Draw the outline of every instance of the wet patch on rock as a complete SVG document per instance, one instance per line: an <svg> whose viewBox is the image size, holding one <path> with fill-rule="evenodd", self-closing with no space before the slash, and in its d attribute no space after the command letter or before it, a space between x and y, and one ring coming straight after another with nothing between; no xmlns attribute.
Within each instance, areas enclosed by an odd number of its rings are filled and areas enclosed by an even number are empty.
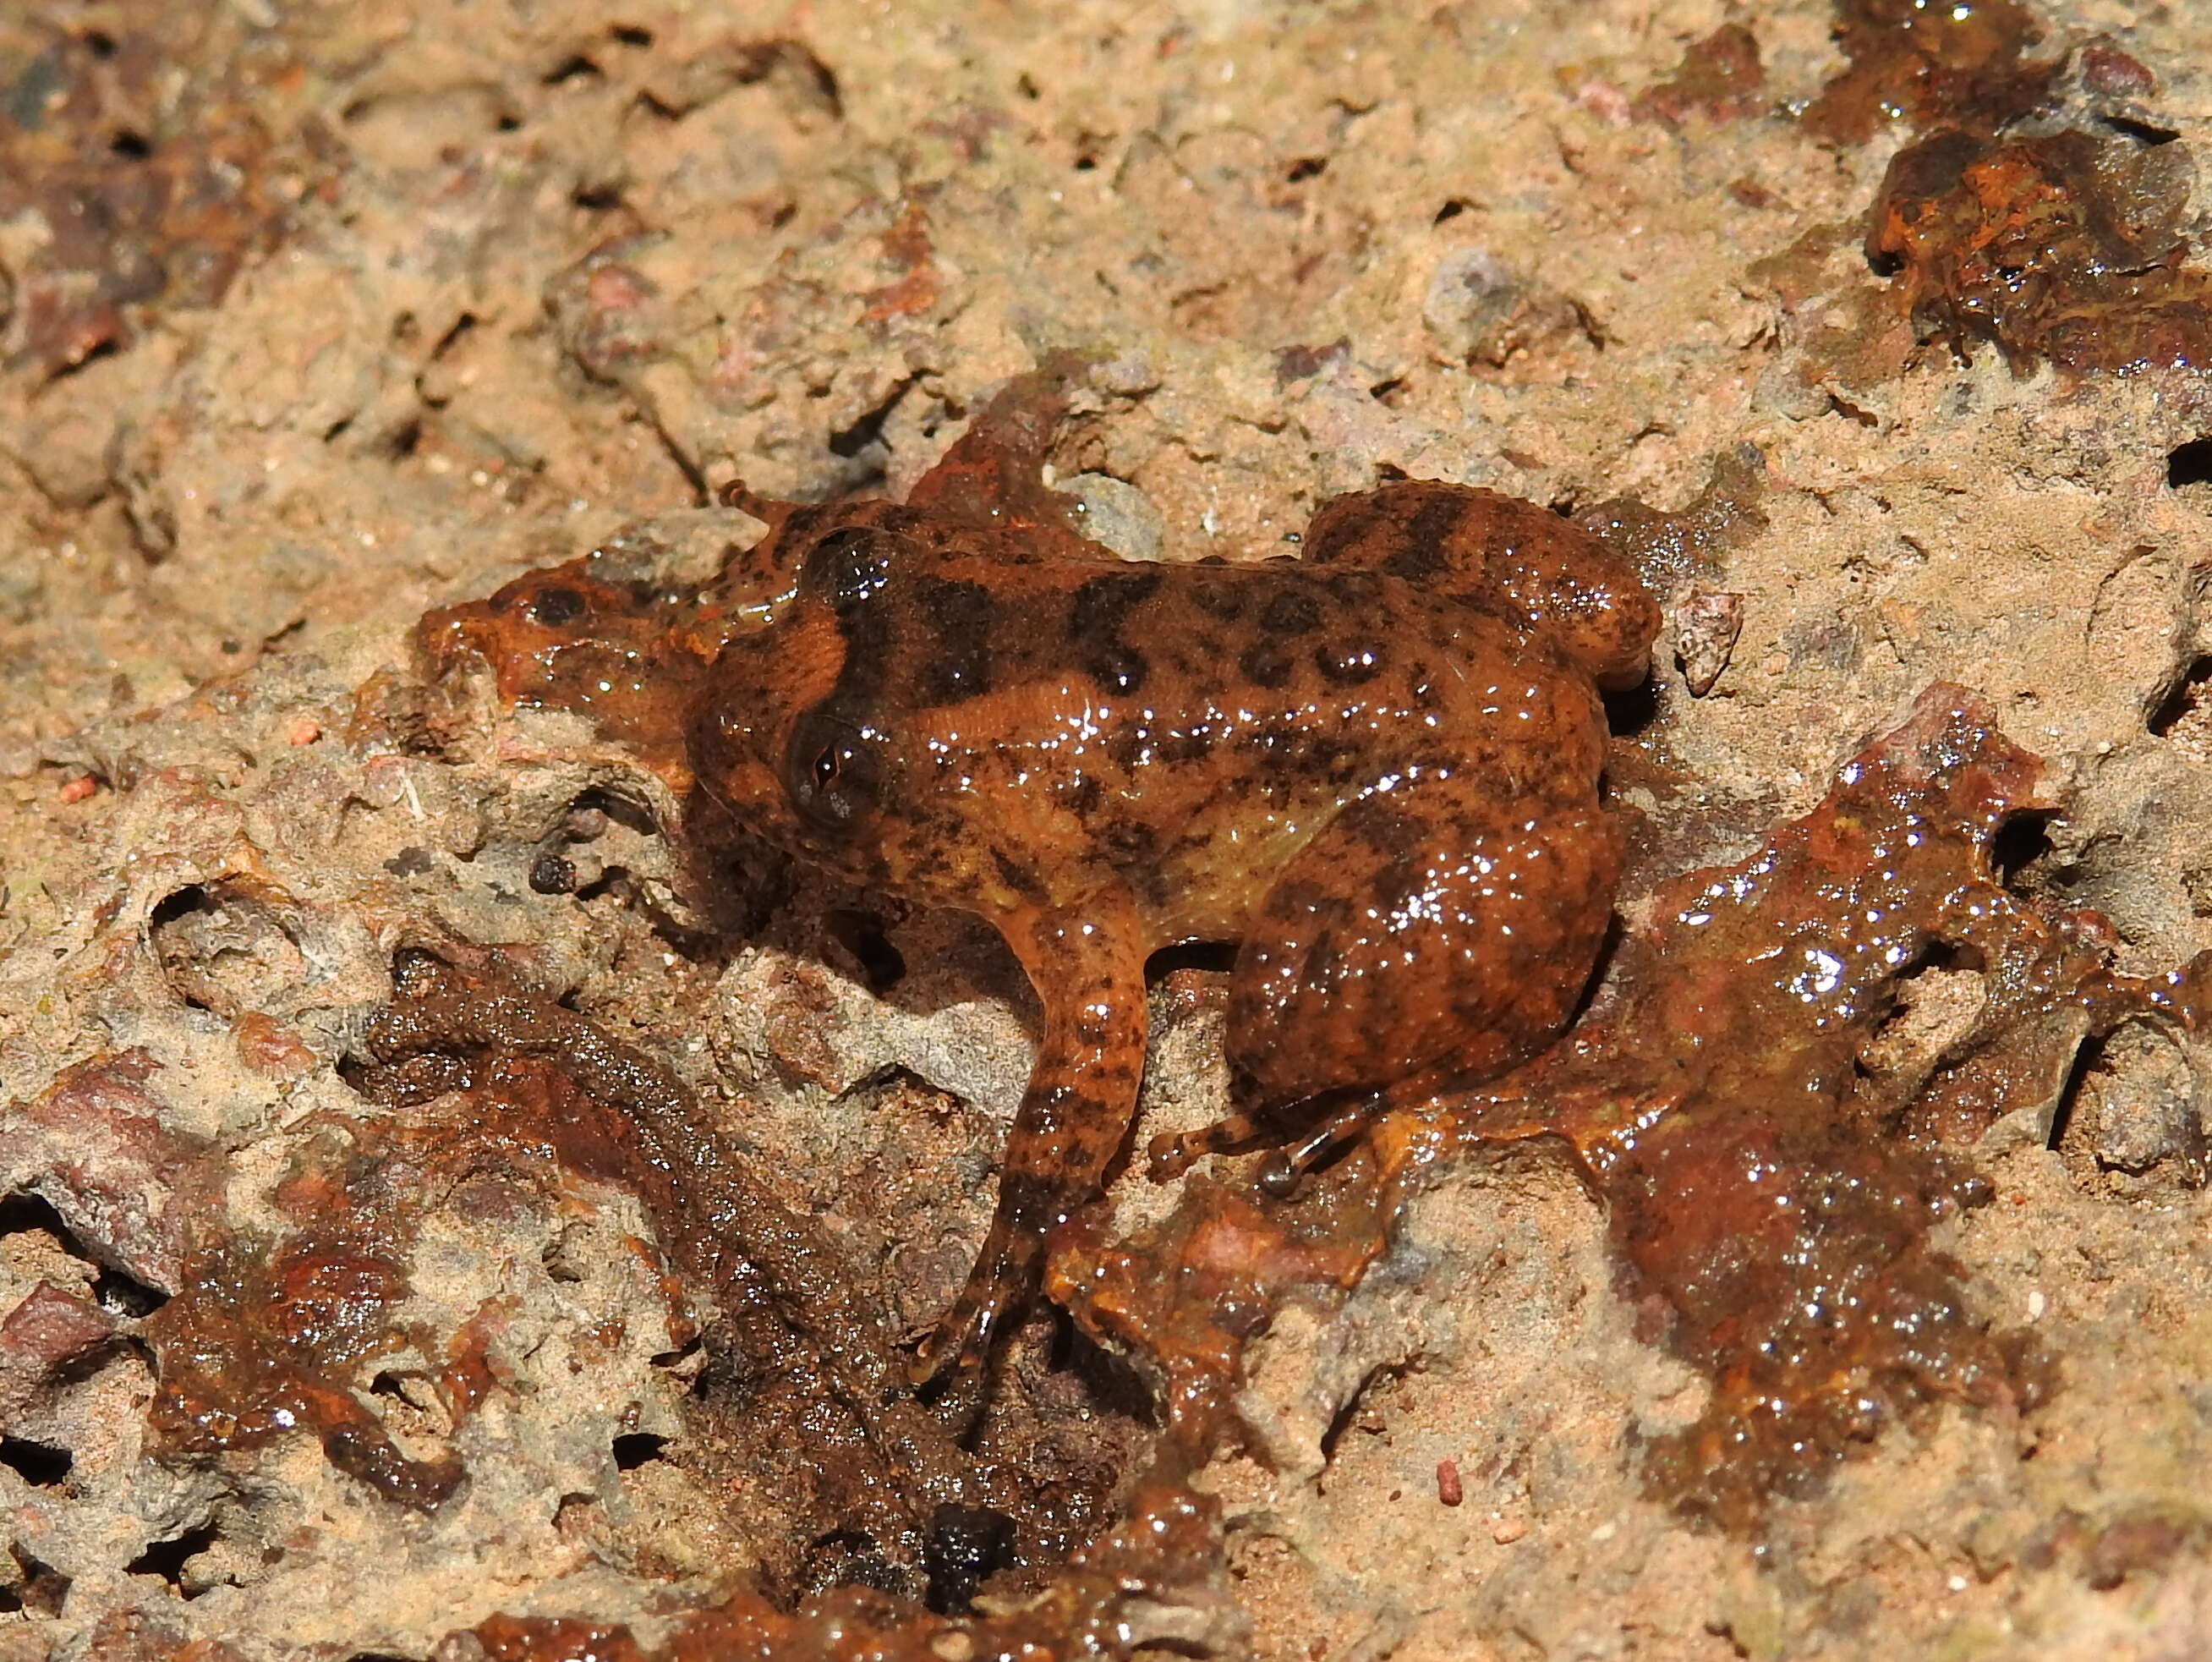
<svg viewBox="0 0 2212 1662"><path fill-rule="evenodd" d="M2185 222L2193 168L2179 147L2106 125L2001 137L1954 127L1912 143L1891 163L1865 248L1873 268L1894 277L1893 292L1923 341L1940 340L1964 357L1982 344L1993 345L2019 374L2043 360L2072 371L2202 370L2212 358L2212 273L2190 263L2191 243Z"/></svg>
<svg viewBox="0 0 2212 1662"><path fill-rule="evenodd" d="M2113 974L2111 928L2094 913L2036 907L2006 891L1991 861L1994 842L2009 819L2051 807L2040 762L2002 737L1988 707L1957 688L1935 686L1905 723L1851 761L1821 804L1734 867L1692 873L1661 886L1623 945L1606 995L1570 1038L1465 1118L1469 1133L1565 1135L1607 1204L1631 1296L1652 1299L1650 1330L1711 1378L1714 1395L1696 1425L1654 1446L1646 1469L1656 1492L1736 1526L1923 1403L1946 1398L2021 1411L2038 1400L2046 1373L2025 1339L1977 1315L1960 1265L1929 1241L1934 1226L1988 1196L1965 1151L2005 1115L2027 1111L2050 1124L2084 1041L2135 1017L2175 1025L2168 991ZM1928 975L1947 966L1972 978L1917 1019Z"/></svg>
<svg viewBox="0 0 2212 1662"><path fill-rule="evenodd" d="M2052 64L2024 65L2024 53L2043 39L2043 31L2027 8L2014 0L1979 0L1971 5L1929 5L1919 0L1837 0L1832 34L1849 66L1826 86L1802 117L1808 129L1824 141L1841 144L1863 144L1892 123L1905 121L1919 127L1973 115L1992 125L2025 114L2035 107L2048 83Z"/></svg>

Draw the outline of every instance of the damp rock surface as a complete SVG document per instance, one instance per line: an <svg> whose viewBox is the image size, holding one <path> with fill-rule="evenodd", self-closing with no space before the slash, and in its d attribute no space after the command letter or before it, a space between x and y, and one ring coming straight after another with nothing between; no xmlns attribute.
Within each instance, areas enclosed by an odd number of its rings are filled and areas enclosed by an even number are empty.
<svg viewBox="0 0 2212 1662"><path fill-rule="evenodd" d="M0 15L0 1656L46 1659L1100 1654L1407 1658L2193 1655L2212 1637L2205 971L2212 936L2212 310L2205 280L2208 26L2191 10L2055 3L1288 7L248 4L67 3ZM1239 1154L1156 1184L1136 1158L1050 1245L1043 1292L988 1383L917 1398L904 1365L967 1273L1038 1028L1035 1000L988 928L897 905L769 855L694 796L684 743L699 676L758 599L763 530L854 496L995 515L1011 535L1165 559L1292 557L1317 503L1398 478L1455 479L1549 505L1637 562L1668 620L1648 686L1613 697L1609 793L1630 833L1617 942L1569 1038L1510 1078L1397 1112L1285 1199ZM1225 1111L1221 959L1194 950L1155 964L1141 1146Z"/></svg>

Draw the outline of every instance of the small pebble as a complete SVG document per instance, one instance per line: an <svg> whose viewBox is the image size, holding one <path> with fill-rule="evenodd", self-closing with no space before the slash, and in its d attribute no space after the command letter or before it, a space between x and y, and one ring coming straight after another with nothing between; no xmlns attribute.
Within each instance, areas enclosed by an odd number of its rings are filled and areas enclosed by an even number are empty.
<svg viewBox="0 0 2212 1662"><path fill-rule="evenodd" d="M1683 671L1687 688L1693 697L1702 697L1710 692L1729 663L1742 627L1746 596L1740 594L1692 590L1681 600L1675 611L1676 655Z"/></svg>
<svg viewBox="0 0 2212 1662"><path fill-rule="evenodd" d="M1491 1535L1494 1543L1502 1545L1510 1544L1522 1538L1528 1532L1528 1526L1525 1519L1516 1518L1499 1519L1493 1525Z"/></svg>
<svg viewBox="0 0 2212 1662"><path fill-rule="evenodd" d="M1449 1458L1438 1460L1436 1470L1437 1493L1440 1502L1446 1507L1456 1507L1463 1502L1464 1492L1462 1479L1455 1461Z"/></svg>
<svg viewBox="0 0 2212 1662"><path fill-rule="evenodd" d="M95 794L100 788L99 780L91 774L79 774L64 782L57 793L58 801L66 805L82 801Z"/></svg>

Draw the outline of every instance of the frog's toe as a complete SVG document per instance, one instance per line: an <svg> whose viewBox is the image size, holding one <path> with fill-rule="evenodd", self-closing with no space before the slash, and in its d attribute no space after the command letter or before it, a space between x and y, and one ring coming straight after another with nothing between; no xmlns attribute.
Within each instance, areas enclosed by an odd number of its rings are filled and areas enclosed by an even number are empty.
<svg viewBox="0 0 2212 1662"><path fill-rule="evenodd" d="M918 1386L939 1385L988 1361L996 1342L1026 1300L1036 1282L1042 1255L1042 1240L1032 1232L1011 1229L1000 1220L994 1226L960 1296L907 1367L910 1381Z"/></svg>
<svg viewBox="0 0 2212 1662"><path fill-rule="evenodd" d="M1210 1154L1235 1153L1270 1135L1270 1126L1240 1109L1208 1125L1184 1133L1163 1133L1152 1138L1147 1147L1148 1174L1154 1182L1166 1182L1182 1176L1198 1160Z"/></svg>
<svg viewBox="0 0 2212 1662"><path fill-rule="evenodd" d="M1193 1138L1185 1135L1162 1133L1151 1139L1146 1150L1148 1176L1155 1182L1170 1181L1182 1175L1199 1156L1200 1151L1192 1148Z"/></svg>
<svg viewBox="0 0 2212 1662"><path fill-rule="evenodd" d="M946 1385L959 1375L979 1367L988 1355L992 1335L996 1326L995 1312L968 1310L965 1297L950 1311L905 1366L909 1382L921 1390Z"/></svg>

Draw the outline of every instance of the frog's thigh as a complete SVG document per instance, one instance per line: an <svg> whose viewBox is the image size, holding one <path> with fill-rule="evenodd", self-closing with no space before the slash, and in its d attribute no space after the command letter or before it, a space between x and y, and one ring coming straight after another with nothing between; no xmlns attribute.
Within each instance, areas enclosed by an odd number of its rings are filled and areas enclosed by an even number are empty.
<svg viewBox="0 0 2212 1662"><path fill-rule="evenodd" d="M1376 794L1349 807L1279 877L1248 930L1232 977L1227 1047L1243 1107L1262 1114L1325 1092L1376 1088L1428 1073L1468 1081L1500 1073L1544 1046L1564 1025L1583 990L1606 930L1621 854L1619 831L1594 803L1504 801L1467 773Z"/></svg>
<svg viewBox="0 0 2212 1662"><path fill-rule="evenodd" d="M1502 609L1529 617L1604 687L1623 690L1644 679L1660 617L1656 604L1632 570L1589 532L1539 506L1482 489L1435 481L1407 480L1331 500L1317 511L1306 532L1302 558L1306 564L1362 566L1492 610Z"/></svg>

